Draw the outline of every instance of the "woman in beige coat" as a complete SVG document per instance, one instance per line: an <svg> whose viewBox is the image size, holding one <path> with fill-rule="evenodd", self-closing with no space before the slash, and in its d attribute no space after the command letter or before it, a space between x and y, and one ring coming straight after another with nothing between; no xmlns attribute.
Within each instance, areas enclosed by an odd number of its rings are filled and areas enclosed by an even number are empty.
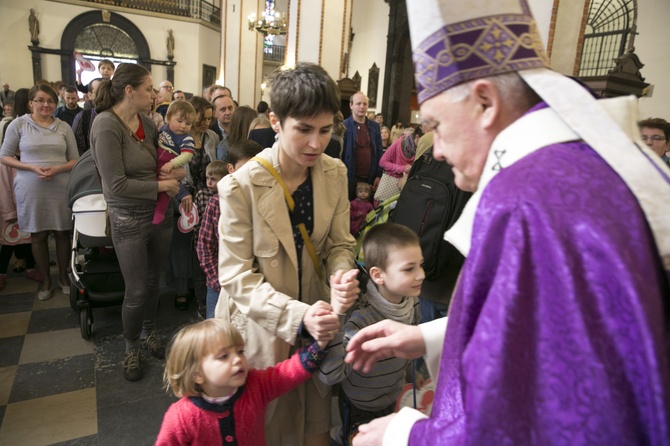
<svg viewBox="0 0 670 446"><path fill-rule="evenodd" d="M349 302L358 296L358 282L355 277L353 248L355 241L349 232L349 207L346 169L342 162L322 154L330 139L334 113L338 112L340 101L336 85L323 69L315 65L300 63L294 68L273 74L271 99L272 105L271 121L278 134L278 145L259 154L268 164L252 160L235 173L224 178L219 185L221 213L219 225L219 278L222 288L216 316L230 318L244 335L246 354L251 367L266 368L283 360L310 335L318 340L332 340L339 326L339 319L327 302L330 298L327 279L336 298ZM330 425L330 389L313 378L305 385L273 402L266 411L266 436L268 445L327 445ZM284 189L271 170L280 176L295 204L294 212L289 211ZM305 243L298 228L299 223L305 224L310 243ZM315 258L308 251L311 243Z"/></svg>

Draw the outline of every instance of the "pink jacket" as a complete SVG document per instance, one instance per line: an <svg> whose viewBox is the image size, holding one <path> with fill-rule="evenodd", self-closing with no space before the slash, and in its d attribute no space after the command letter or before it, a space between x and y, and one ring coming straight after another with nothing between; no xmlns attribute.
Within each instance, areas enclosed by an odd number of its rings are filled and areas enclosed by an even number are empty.
<svg viewBox="0 0 670 446"><path fill-rule="evenodd" d="M380 165L386 173L396 178L401 178L404 173L405 166L412 164L414 157L408 159L403 154L401 145L404 138L397 138L385 152L380 161Z"/></svg>

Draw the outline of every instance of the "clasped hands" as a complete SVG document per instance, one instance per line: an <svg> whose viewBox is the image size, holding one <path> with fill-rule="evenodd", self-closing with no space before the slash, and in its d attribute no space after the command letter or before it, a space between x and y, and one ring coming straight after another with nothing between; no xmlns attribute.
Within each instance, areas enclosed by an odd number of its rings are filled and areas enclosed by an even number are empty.
<svg viewBox="0 0 670 446"><path fill-rule="evenodd" d="M329 341L333 340L339 331L340 325L339 316L345 313L354 304L360 293L359 284L357 279L358 271L356 268L348 271L339 270L329 278L330 286L331 302L319 301L312 305L307 311L303 317L303 324L312 337L317 341L322 348L326 346Z"/></svg>

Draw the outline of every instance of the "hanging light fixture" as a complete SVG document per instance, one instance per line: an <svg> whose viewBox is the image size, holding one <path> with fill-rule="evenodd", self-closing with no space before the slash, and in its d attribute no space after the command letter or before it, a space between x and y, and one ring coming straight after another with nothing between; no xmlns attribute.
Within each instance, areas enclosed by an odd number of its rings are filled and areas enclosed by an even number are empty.
<svg viewBox="0 0 670 446"><path fill-rule="evenodd" d="M285 13L281 13L275 10L275 0L268 0L266 3L266 8L261 15L261 16L257 18L255 13L248 16L248 22L249 30L255 30L266 35L285 35L287 32L288 23Z"/></svg>

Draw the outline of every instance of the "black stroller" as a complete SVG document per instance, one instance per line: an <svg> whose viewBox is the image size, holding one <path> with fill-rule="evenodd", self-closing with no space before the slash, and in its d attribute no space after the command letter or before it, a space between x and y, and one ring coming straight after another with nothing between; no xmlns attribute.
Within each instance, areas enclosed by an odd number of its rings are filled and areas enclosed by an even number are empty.
<svg viewBox="0 0 670 446"><path fill-rule="evenodd" d="M69 300L72 309L79 312L81 333L84 339L90 338L93 321L92 308L119 305L123 301L125 285L113 247L111 238L105 234L107 206L103 196L101 182L90 151L86 151L72 169L67 189L69 206L72 210L72 216L74 223L70 264L68 270L71 283Z"/></svg>

